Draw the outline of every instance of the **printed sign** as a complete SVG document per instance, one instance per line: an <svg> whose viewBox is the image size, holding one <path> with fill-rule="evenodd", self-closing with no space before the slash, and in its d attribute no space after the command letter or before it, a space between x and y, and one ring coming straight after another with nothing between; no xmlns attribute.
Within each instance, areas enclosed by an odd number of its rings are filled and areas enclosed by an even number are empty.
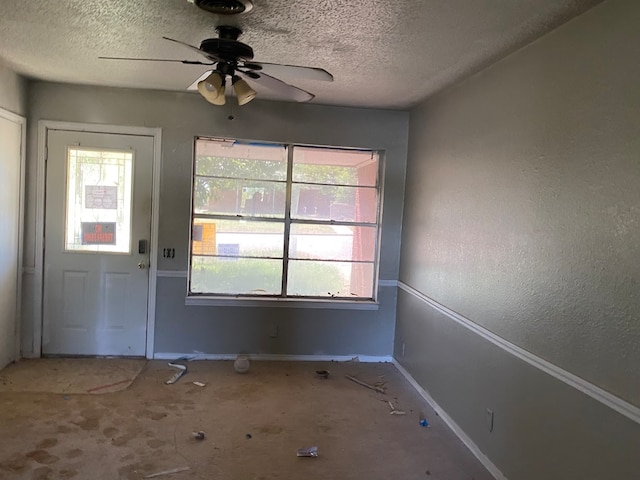
<svg viewBox="0 0 640 480"><path fill-rule="evenodd" d="M116 222L81 222L82 244L85 245L116 245Z"/></svg>
<svg viewBox="0 0 640 480"><path fill-rule="evenodd" d="M221 260L237 260L232 257L238 257L240 252L240 245L236 243L234 244L225 244L221 243L217 245L217 254L221 256Z"/></svg>
<svg viewBox="0 0 640 480"><path fill-rule="evenodd" d="M117 186L112 186L85 185L85 208L90 209L117 209Z"/></svg>

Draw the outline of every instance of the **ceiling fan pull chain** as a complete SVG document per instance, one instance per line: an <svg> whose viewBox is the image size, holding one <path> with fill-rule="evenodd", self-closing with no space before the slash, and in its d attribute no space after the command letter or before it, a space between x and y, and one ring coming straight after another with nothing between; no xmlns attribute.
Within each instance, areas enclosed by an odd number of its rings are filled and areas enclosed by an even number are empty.
<svg viewBox="0 0 640 480"><path fill-rule="evenodd" d="M229 121L233 121L235 118L234 114L235 102L229 102L229 113L228 117L227 117Z"/></svg>

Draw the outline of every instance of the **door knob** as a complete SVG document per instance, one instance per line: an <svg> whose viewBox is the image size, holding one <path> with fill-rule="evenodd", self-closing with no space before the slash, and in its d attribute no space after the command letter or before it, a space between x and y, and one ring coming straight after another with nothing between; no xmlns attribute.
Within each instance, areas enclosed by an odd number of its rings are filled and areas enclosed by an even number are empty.
<svg viewBox="0 0 640 480"><path fill-rule="evenodd" d="M146 268L146 264L143 262L139 262L138 264L138 268L140 269L144 269Z"/></svg>

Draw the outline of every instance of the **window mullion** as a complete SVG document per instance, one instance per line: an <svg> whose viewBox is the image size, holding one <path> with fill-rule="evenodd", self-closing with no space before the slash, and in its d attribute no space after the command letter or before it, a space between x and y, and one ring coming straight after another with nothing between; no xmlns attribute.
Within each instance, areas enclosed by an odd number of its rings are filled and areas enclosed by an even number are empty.
<svg viewBox="0 0 640 480"><path fill-rule="evenodd" d="M346 221L328 220L312 220L301 218L291 219L291 222L296 224L303 225L315 225L336 226L359 227L376 227L377 223L367 222Z"/></svg>
<svg viewBox="0 0 640 480"><path fill-rule="evenodd" d="M194 213L193 217L197 219L211 219L216 220L239 221L257 222L274 223L282 223L283 219L282 217L265 217L242 215L233 215L217 213Z"/></svg>
<svg viewBox="0 0 640 480"><path fill-rule="evenodd" d="M285 200L284 236L283 255L283 269L281 293L282 296L286 296L288 280L289 253L291 222L291 210L292 188L293 153L293 145L287 145L287 178Z"/></svg>

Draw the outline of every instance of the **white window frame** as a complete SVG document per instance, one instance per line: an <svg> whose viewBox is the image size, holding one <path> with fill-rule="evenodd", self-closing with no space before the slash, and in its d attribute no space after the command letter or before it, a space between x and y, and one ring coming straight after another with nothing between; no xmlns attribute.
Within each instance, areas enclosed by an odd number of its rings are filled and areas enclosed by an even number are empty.
<svg viewBox="0 0 640 480"><path fill-rule="evenodd" d="M326 308L372 310L378 310L378 289L382 219L384 165L384 152L380 150L339 146L328 146L290 143L268 142L258 142L286 148L287 154L287 170L285 208L284 219L267 219L284 225L282 288L279 295L232 294L211 292L203 293L192 293L191 288L193 249L193 228L195 219L204 215L195 213L196 157L196 145L199 140L223 142L252 142L240 139L199 136L194 138L191 181L191 210L190 215L188 267L186 305L218 305L223 306L236 305L252 307L264 307L272 301L282 306L300 308ZM376 232L373 266L373 285L371 297L359 297L295 296L286 294L291 224L300 224L363 226L375 226ZM370 152L377 154L376 205L376 223L323 220L291 220L292 185L296 184L292 177L294 151L295 147ZM218 214L206 215L206 217L224 220L237 220L237 216ZM261 217L249 218L245 219L260 221L266 220Z"/></svg>

